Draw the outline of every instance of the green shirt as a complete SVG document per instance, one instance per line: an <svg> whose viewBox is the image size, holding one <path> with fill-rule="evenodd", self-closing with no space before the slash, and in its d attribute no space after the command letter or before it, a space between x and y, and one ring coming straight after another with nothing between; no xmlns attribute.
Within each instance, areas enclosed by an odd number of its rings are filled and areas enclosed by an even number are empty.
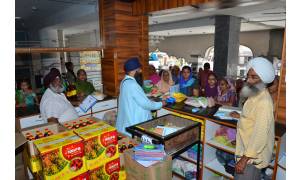
<svg viewBox="0 0 300 180"><path fill-rule="evenodd" d="M16 93L16 100L18 104L25 103L27 107L28 106L34 105L35 101L34 103L34 100L36 96L36 94L32 92L30 93L25 93L21 90L17 90Z"/></svg>
<svg viewBox="0 0 300 180"><path fill-rule="evenodd" d="M91 85L93 84L87 81L76 81L75 84L77 91L77 93L79 93L83 92L85 96L89 95L95 91L95 89L93 85Z"/></svg>

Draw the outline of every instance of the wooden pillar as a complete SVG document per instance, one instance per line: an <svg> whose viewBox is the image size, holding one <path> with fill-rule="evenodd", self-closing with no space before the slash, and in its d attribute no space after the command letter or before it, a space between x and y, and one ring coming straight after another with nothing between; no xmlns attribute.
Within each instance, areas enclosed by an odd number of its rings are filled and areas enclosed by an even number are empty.
<svg viewBox="0 0 300 180"><path fill-rule="evenodd" d="M286 31L284 34L284 39L283 43L282 52L281 67L279 84L277 101L275 109L275 120L280 123L285 124L286 124Z"/></svg>
<svg viewBox="0 0 300 180"><path fill-rule="evenodd" d="M103 5L102 10L103 21L104 51L104 56L101 63L102 65L102 77L103 87L104 93L110 95L114 96L118 96L119 92L119 87L121 80L125 77L124 66L125 61L131 57L138 57L142 65L142 69L145 74L148 67L148 17L143 15L133 15L133 7L132 3L118 1L116 0L101 0Z"/></svg>

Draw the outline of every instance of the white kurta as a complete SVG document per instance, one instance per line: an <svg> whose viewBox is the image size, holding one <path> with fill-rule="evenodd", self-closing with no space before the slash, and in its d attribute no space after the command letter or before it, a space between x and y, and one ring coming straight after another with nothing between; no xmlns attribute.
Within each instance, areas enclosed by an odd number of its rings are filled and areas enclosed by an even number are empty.
<svg viewBox="0 0 300 180"><path fill-rule="evenodd" d="M78 118L78 114L73 106L67 99L63 93L58 94L58 93L53 92L52 90L48 88L45 92L41 100L40 106L40 110L42 118L46 120L52 117L57 118L60 123Z"/></svg>

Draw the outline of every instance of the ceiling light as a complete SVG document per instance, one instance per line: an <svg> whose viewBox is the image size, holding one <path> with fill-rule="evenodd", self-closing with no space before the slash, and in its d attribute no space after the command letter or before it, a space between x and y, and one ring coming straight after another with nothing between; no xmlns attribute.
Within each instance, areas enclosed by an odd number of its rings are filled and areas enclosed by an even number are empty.
<svg viewBox="0 0 300 180"><path fill-rule="evenodd" d="M17 16L17 17L14 18L16 19L22 19L22 18Z"/></svg>

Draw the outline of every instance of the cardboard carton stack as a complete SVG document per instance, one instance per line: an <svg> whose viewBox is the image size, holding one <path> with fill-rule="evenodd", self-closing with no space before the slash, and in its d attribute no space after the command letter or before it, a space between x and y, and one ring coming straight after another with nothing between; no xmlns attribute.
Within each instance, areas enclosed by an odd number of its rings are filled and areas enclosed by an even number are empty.
<svg viewBox="0 0 300 180"><path fill-rule="evenodd" d="M118 137L117 132L115 128L101 121L92 125L84 127L73 131L84 141L84 149L87 168L89 170L90 178L109 178L113 179L119 176L120 166L120 162L118 148Z"/></svg>

